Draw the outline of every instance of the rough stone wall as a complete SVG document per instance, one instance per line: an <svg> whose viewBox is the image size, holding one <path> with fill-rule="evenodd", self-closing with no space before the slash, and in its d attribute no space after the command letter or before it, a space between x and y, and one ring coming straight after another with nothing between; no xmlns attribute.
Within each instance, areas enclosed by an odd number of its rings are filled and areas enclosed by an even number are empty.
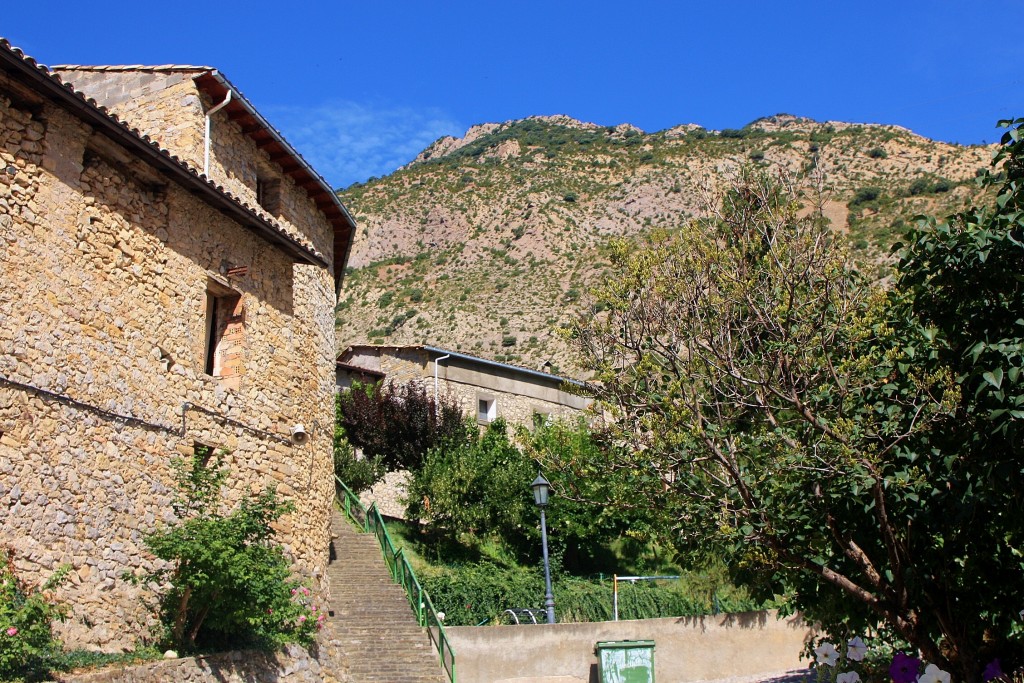
<svg viewBox="0 0 1024 683"><path fill-rule="evenodd" d="M331 253L333 244L333 233L325 231L319 227L323 220L312 199L274 164L267 153L259 149L252 139L243 134L240 125L227 119L225 110L214 114L211 124L211 161L210 176L213 181L220 184L255 207L257 177L280 180L280 210L273 215L278 221L309 238L321 253ZM207 109L219 104L201 94ZM191 110L185 110L182 115L192 116ZM197 167L202 168L201 158ZM206 125L201 117L200 125ZM169 104L174 105L173 98Z"/></svg>
<svg viewBox="0 0 1024 683"><path fill-rule="evenodd" d="M55 678L60 683L164 683L171 680L180 683L250 683L254 681L272 681L276 683L345 683L352 680L342 663L333 658L315 655L300 646L291 645L281 652L270 654L257 651L236 651L207 656L170 659L126 666L118 666L89 672L60 674Z"/></svg>
<svg viewBox="0 0 1024 683"><path fill-rule="evenodd" d="M203 105L192 78L200 72L104 71L58 71L58 74L121 119L150 137L201 171L203 159L204 141Z"/></svg>
<svg viewBox="0 0 1024 683"><path fill-rule="evenodd" d="M533 426L535 414L545 414L553 418L566 417L579 414L579 409L555 400L548 400L524 393L531 380L525 378L515 381L498 381L483 370L477 372L481 379L480 383L467 383L448 378L449 368L442 364L438 372L438 386L440 394L456 398L466 415L477 418L480 398L494 400L496 404L496 417L504 418L510 425ZM412 381L422 381L427 387L428 392L433 392L433 364L428 362L426 352L416 349L389 349L380 351L379 369L387 374L387 380L402 383ZM517 384L524 391L515 391ZM351 364L360 365L359 361L353 360Z"/></svg>
<svg viewBox="0 0 1024 683"><path fill-rule="evenodd" d="M519 394L478 387L444 379L439 379L439 385L442 395L446 394L456 398L466 414L475 417L477 416L479 398L486 398L496 401L496 417L502 418L510 425L534 426L534 414L549 415L552 419L569 417L580 414L579 410L565 405Z"/></svg>
<svg viewBox="0 0 1024 683"><path fill-rule="evenodd" d="M205 112L219 104L199 91L193 78L204 70L174 72L132 71L100 71L70 70L58 73L120 118L202 172L204 166ZM257 208L256 183L258 176L280 180L280 209L273 216L286 227L307 237L321 253L330 254L333 247L333 233L324 229L322 216L304 190L295 184L252 139L243 134L239 124L229 120L227 111L223 109L213 115L211 122L211 147L209 177L252 206Z"/></svg>
<svg viewBox="0 0 1024 683"><path fill-rule="evenodd" d="M9 97L0 78L0 340L0 540L14 550L16 567L27 577L43 580L63 563L72 565L70 577L59 593L72 607L71 619L59 629L68 644L113 649L132 645L155 622L145 603L151 592L121 579L125 571L140 573L155 568L142 543L144 534L171 520L171 459L201 443L227 448L231 503L248 487L276 486L279 493L295 501L297 510L279 522L279 536L298 569L318 582L327 561L329 500L332 493L330 435L333 370L333 279L326 269L293 263L284 254L176 185L153 185L110 158L88 128L65 111L48 105L31 111ZM207 302L211 278L238 292L244 313L241 373L235 390L205 372ZM302 422L312 438L303 448L286 443L291 425ZM220 275L224 265L247 265L246 275L228 279ZM329 234L329 226L321 220L319 236Z"/></svg>

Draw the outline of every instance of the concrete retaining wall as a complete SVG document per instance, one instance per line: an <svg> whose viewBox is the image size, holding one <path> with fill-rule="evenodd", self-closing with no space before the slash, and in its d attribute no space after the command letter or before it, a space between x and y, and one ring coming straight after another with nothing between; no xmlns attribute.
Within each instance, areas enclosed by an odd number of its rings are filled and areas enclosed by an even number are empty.
<svg viewBox="0 0 1024 683"><path fill-rule="evenodd" d="M801 667L800 653L813 632L799 617L779 618L771 611L724 615L592 623L519 626L453 627L446 629L455 650L459 683L589 683L599 681L595 645L598 641L655 640L655 680L659 683L686 682L785 671Z"/></svg>

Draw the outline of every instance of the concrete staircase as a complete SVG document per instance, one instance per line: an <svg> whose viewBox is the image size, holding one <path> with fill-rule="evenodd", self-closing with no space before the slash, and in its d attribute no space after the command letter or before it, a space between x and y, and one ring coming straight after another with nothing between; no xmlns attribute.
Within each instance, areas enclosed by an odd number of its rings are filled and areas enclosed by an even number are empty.
<svg viewBox="0 0 1024 683"><path fill-rule="evenodd" d="M360 533L336 508L332 514L332 554L328 569L332 598L332 629L344 654L352 683L446 683L438 657L425 628L419 626L403 588L393 583L376 538L371 534Z"/></svg>

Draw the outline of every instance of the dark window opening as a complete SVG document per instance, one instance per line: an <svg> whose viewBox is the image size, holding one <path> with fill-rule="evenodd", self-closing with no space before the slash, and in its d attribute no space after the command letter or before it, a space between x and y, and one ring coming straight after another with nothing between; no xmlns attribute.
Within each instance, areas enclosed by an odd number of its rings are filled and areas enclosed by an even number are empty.
<svg viewBox="0 0 1024 683"><path fill-rule="evenodd" d="M280 180L257 177L256 190L257 202L266 212L275 216L279 215L281 202Z"/></svg>

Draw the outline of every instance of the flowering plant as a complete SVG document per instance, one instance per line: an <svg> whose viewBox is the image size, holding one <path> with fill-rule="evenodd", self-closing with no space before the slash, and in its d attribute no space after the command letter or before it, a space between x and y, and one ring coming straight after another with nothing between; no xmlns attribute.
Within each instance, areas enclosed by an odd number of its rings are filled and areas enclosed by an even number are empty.
<svg viewBox="0 0 1024 683"><path fill-rule="evenodd" d="M820 641L813 649L815 660L813 665L818 683L861 683L861 673L856 670L862 663L868 653L868 646L861 637L857 636L849 640L838 648L827 640ZM893 655L887 669L888 676L893 683L951 683L951 674L932 663L925 664L918 656L897 650ZM993 659L985 668L982 678L986 683L996 680L1016 681L1016 678L1009 678L1003 673L999 659Z"/></svg>
<svg viewBox="0 0 1024 683"><path fill-rule="evenodd" d="M10 551L0 550L0 680L20 680L41 665L43 657L56 647L57 643L51 632L51 621L62 620L66 614L66 608L55 601L51 592L65 577L70 568L61 566L42 587L31 587L16 577Z"/></svg>

